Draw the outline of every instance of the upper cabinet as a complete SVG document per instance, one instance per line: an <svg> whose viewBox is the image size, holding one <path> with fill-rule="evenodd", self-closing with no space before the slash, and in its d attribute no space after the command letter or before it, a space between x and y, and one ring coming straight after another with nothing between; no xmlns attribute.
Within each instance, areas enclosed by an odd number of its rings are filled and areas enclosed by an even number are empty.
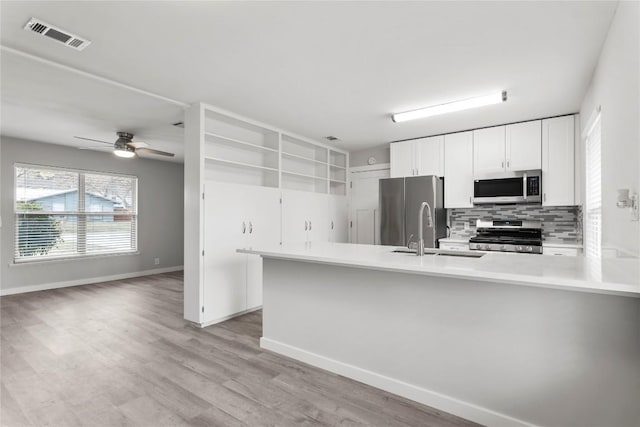
<svg viewBox="0 0 640 427"><path fill-rule="evenodd" d="M565 206L574 205L575 201L574 180L574 168L575 156L574 152L575 140L575 133L574 116L563 116L542 120L542 182L543 198L542 205L547 206Z"/></svg>
<svg viewBox="0 0 640 427"><path fill-rule="evenodd" d="M445 159L444 172L445 183L444 188L444 202L445 208L464 208L473 207L473 192L474 188L473 173L473 135L471 131L445 135L444 140Z"/></svg>
<svg viewBox="0 0 640 427"><path fill-rule="evenodd" d="M505 126L497 126L473 131L474 174L477 176L479 175L503 172L505 169Z"/></svg>
<svg viewBox="0 0 640 427"><path fill-rule="evenodd" d="M390 177L397 177L435 175L440 176L444 176L444 136L436 136L434 137L422 138L414 140L392 143L390 147L390 156L391 164Z"/></svg>
<svg viewBox="0 0 640 427"><path fill-rule="evenodd" d="M541 120L532 121L514 124L506 126L506 158L505 164L506 170L516 171L541 169Z"/></svg>
<svg viewBox="0 0 640 427"><path fill-rule="evenodd" d="M474 172L476 176L512 171L541 169L541 120L527 122L481 129L473 131L474 163Z"/></svg>

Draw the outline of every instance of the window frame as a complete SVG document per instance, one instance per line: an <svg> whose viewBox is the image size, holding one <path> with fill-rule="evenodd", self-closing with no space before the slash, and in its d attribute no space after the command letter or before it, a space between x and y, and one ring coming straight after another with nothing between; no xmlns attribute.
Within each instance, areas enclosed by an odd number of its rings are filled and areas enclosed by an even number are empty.
<svg viewBox="0 0 640 427"><path fill-rule="evenodd" d="M18 265L56 261L78 260L92 258L120 256L139 255L139 221L139 179L137 175L101 171L86 169L71 168L38 164L15 162L13 166L13 217L14 221L13 228L13 260L12 265ZM17 185L16 172L17 168L25 168L58 171L74 173L78 175L78 180L76 189L78 193L78 205L76 211L21 211L17 209ZM75 254L52 255L41 255L29 257L17 257L17 239L18 215L41 214L60 216L76 216L77 220L76 236L78 243ZM126 178L133 180L132 196L134 211L121 213L111 212L92 212L86 209L84 197L86 175L99 175ZM87 218L92 216L97 217L106 215L111 216L126 216L131 217L132 227L132 248L127 250L92 252L86 252L86 227ZM82 251L80 246L81 232L84 236ZM82 222L85 226L80 226Z"/></svg>

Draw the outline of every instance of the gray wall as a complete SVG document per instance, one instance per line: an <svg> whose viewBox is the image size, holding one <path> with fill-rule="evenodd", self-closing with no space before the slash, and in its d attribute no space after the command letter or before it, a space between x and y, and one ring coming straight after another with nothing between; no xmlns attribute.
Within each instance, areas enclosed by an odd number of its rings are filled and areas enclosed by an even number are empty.
<svg viewBox="0 0 640 427"><path fill-rule="evenodd" d="M382 145L363 150L350 152L350 167L360 166L364 166L368 164L367 161L370 156L376 157L376 164L389 163L390 161L390 153L389 144L387 143Z"/></svg>
<svg viewBox="0 0 640 427"><path fill-rule="evenodd" d="M1 239L0 285L3 291L12 288L81 280L183 265L183 164L145 159L119 159L109 152L104 153L5 137L0 140L1 164L0 195L2 220ZM139 255L106 256L74 260L48 261L13 265L14 226L13 205L14 167L15 162L33 164L137 175L139 194L138 243ZM160 258L160 265L153 265L156 257Z"/></svg>

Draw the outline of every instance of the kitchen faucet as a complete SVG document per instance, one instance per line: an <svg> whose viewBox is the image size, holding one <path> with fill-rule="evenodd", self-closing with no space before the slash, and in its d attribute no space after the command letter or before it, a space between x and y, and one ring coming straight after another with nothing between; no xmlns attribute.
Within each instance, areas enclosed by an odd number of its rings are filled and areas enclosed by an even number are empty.
<svg viewBox="0 0 640 427"><path fill-rule="evenodd" d="M424 247L423 224L423 220L425 206L427 209L427 222L426 227L432 227L432 218L431 209L430 205L426 202L422 202L419 211L419 223L417 249L417 253L416 251L417 256L424 256Z"/></svg>

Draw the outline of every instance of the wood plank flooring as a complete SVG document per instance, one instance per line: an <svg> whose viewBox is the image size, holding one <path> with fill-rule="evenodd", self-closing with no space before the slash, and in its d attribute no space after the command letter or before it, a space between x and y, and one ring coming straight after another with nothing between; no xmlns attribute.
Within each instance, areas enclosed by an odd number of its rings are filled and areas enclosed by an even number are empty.
<svg viewBox="0 0 640 427"><path fill-rule="evenodd" d="M119 281L10 296L0 297L1 346L0 395L1 401L0 422L1 426L182 426L294 426L304 425L357 426L471 426L476 424L359 383L260 349L261 313L256 312L202 329L195 328L182 319L182 273L170 273Z"/></svg>

